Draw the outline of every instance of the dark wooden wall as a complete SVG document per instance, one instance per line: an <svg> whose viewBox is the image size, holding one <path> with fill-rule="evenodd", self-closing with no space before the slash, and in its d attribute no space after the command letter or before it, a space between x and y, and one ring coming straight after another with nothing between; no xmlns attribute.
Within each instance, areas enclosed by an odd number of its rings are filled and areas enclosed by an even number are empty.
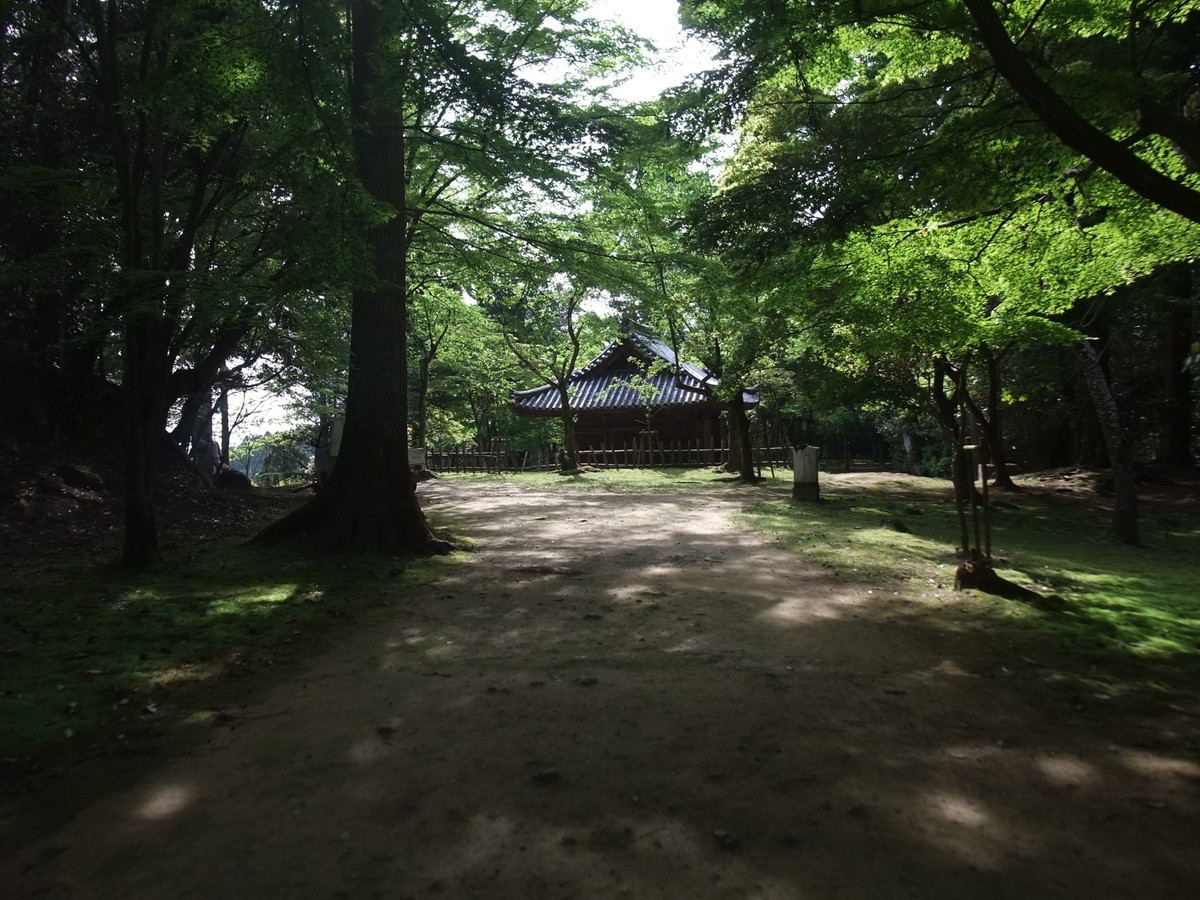
<svg viewBox="0 0 1200 900"><path fill-rule="evenodd" d="M674 444L678 442L692 444L699 440L701 446L712 447L722 434L718 410L710 405L678 409L659 409L649 417L649 430L645 410L596 412L580 411L576 425L576 441L579 448L638 446L642 433L648 430L656 433L657 442Z"/></svg>

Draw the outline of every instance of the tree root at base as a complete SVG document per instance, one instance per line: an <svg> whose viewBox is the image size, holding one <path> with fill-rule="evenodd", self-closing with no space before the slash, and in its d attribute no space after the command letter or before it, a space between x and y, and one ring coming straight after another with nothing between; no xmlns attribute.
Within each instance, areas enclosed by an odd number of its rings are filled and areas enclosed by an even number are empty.
<svg viewBox="0 0 1200 900"><path fill-rule="evenodd" d="M1061 597L1050 595L1044 595L1002 577L995 571L990 561L975 554L972 559L958 566L956 570L954 586L956 590L974 589L991 595L1008 599L1024 601L1044 607L1059 608L1065 604Z"/></svg>

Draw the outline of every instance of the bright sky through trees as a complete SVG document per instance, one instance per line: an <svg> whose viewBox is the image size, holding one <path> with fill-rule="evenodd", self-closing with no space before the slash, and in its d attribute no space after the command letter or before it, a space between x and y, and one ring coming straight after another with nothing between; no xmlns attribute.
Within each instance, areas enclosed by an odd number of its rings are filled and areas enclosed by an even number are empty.
<svg viewBox="0 0 1200 900"><path fill-rule="evenodd" d="M662 51L657 65L632 77L615 92L618 97L632 101L654 99L664 90L677 85L686 75L706 69L711 64L713 48L695 38L686 37L679 26L677 0L594 0L589 9L591 15L600 20L617 22L651 41Z"/></svg>
<svg viewBox="0 0 1200 900"><path fill-rule="evenodd" d="M678 23L678 0L595 0L589 6L589 14L601 22L615 22L655 44L659 51L652 66L632 76L612 92L620 99L631 102L654 100L665 90L677 85L689 75L711 66L714 48L702 40L685 35ZM264 391L253 391L246 401L251 409L234 440L235 445L250 435L292 424L292 416L284 399L272 396ZM612 311L605 305L589 299L587 309L603 314ZM542 77L555 78L554 67L549 66Z"/></svg>

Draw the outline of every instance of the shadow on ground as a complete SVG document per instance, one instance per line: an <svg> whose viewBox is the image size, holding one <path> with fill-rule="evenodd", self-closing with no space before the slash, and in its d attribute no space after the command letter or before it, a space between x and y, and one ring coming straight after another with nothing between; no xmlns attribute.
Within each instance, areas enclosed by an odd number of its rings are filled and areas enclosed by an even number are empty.
<svg viewBox="0 0 1200 900"><path fill-rule="evenodd" d="M466 495L440 485L427 498L440 515L471 531L482 547L470 566L397 598L395 619L362 634L219 729L210 744L150 775L139 788L99 804L8 869L26 895L58 897L804 898L1186 898L1200 881L1195 848L1200 770L1185 749L1195 736L1190 718L1139 711L1065 689L1025 651L1022 636L926 613L877 587L839 580L728 525L737 500L672 496L591 496L571 501L496 487Z"/></svg>

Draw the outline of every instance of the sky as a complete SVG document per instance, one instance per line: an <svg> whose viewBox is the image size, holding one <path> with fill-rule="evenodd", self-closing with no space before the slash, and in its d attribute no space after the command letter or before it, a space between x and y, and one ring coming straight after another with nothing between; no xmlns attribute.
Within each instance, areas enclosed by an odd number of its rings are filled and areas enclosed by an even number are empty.
<svg viewBox="0 0 1200 900"><path fill-rule="evenodd" d="M593 0L589 7L591 14L598 19L613 19L662 45L667 46L677 43L681 35L678 20L678 0Z"/></svg>
<svg viewBox="0 0 1200 900"><path fill-rule="evenodd" d="M687 75L707 68L711 63L712 49L697 39L686 37L678 24L678 0L593 0L589 8L590 14L597 19L616 21L654 43L663 51L658 69L636 75L614 93L620 98L629 101L654 99L665 89L676 85Z"/></svg>

